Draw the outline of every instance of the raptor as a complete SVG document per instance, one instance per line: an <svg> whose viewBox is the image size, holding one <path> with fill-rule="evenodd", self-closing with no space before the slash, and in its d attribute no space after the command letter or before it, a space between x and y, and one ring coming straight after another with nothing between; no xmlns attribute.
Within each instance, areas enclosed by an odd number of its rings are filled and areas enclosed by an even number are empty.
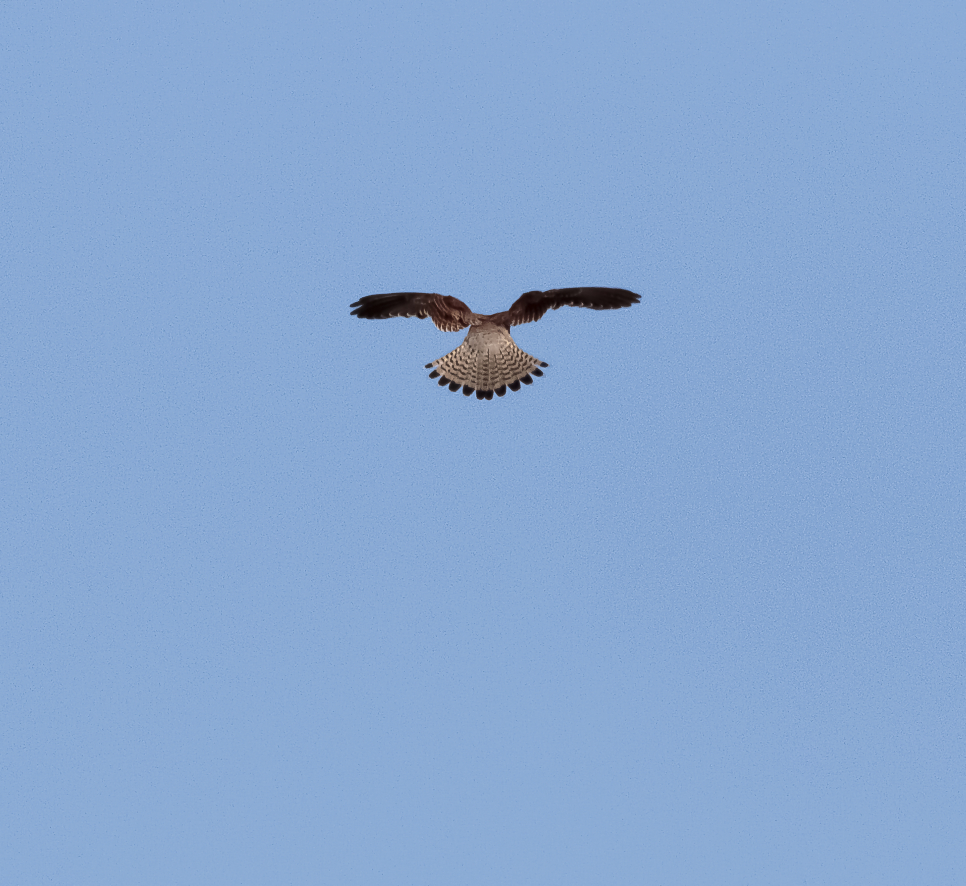
<svg viewBox="0 0 966 886"><path fill-rule="evenodd" d="M579 287L525 292L505 311L489 315L473 313L464 302L454 297L432 293L405 292L368 295L351 304L351 314L362 319L383 319L395 317L430 317L440 330L454 332L470 327L466 337L459 347L424 367L432 370L429 378L439 378L438 384L468 396L475 392L478 399L492 400L493 394L503 397L507 389L519 391L521 383L528 385L549 365L517 347L510 334L510 327L539 320L549 310L567 306L582 307L600 310L628 307L640 301L640 296L623 288Z"/></svg>

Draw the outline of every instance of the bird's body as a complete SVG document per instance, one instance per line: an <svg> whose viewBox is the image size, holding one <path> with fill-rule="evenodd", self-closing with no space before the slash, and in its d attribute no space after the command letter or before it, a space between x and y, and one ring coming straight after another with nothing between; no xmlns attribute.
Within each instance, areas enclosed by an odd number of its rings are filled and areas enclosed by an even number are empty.
<svg viewBox="0 0 966 886"><path fill-rule="evenodd" d="M430 377L440 376L440 385L448 384L453 391L462 387L465 395L469 395L475 390L479 399L492 399L493 393L503 397L507 387L517 391L521 383L532 384L532 375L542 376L541 368L548 365L521 350L514 342L507 328L488 319L481 319L479 323L472 324L463 343L455 350L425 367L434 369Z"/></svg>
<svg viewBox="0 0 966 886"><path fill-rule="evenodd" d="M431 293L398 293L369 295L352 304L352 314L364 319L382 319L392 317L431 317L438 328L445 331L458 331L469 326L468 334L459 348L425 366L433 369L429 377L439 379L440 386L448 385L453 392L462 388L467 397L475 391L478 399L492 399L494 393L502 397L508 388L519 391L520 384L531 384L533 375L542 376L541 368L549 365L518 348L509 332L511 326L540 319L546 311L566 305L586 307L599 310L626 307L640 301L640 296L627 290L592 287L526 292L506 311L490 315L475 314L458 298Z"/></svg>

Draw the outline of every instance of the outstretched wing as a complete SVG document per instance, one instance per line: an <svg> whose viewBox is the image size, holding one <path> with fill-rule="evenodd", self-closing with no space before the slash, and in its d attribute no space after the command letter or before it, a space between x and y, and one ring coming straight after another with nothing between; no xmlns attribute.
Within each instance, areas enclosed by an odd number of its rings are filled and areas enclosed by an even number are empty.
<svg viewBox="0 0 966 886"><path fill-rule="evenodd" d="M493 317L511 326L539 320L549 309L557 309L563 306L583 307L599 310L627 307L640 302L640 296L625 289L593 287L579 287L544 291L531 291L520 296L507 311Z"/></svg>
<svg viewBox="0 0 966 886"><path fill-rule="evenodd" d="M402 292L404 293L377 294L366 296L349 306L355 309L350 313L362 319L383 319L395 317L415 317L422 318L431 317L435 325L441 330L453 332L458 331L470 325L473 314L465 303L454 297L431 293Z"/></svg>

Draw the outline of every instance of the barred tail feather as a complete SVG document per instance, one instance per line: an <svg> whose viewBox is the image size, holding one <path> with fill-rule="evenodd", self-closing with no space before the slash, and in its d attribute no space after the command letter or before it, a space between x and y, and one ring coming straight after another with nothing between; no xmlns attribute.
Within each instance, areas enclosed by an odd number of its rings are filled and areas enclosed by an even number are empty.
<svg viewBox="0 0 966 886"><path fill-rule="evenodd" d="M478 347L466 340L458 348L425 366L433 369L429 378L439 378L439 386L448 385L453 392L461 387L467 397L475 391L478 399L492 399L494 393L500 397L504 396L508 387L515 391L519 390L521 382L531 385L533 376L543 376L541 368L549 365L519 349L512 341L501 342L499 346Z"/></svg>

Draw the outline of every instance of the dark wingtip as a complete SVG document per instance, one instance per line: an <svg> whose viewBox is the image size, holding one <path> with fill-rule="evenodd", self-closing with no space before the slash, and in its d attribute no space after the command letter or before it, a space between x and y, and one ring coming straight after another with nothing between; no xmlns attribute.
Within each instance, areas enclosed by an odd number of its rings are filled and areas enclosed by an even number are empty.
<svg viewBox="0 0 966 886"><path fill-rule="evenodd" d="M521 380L524 384L529 385L533 383L533 381L532 377L528 374L521 379Z"/></svg>
<svg viewBox="0 0 966 886"><path fill-rule="evenodd" d="M424 365L424 368L431 368L433 367L433 363L432 363Z"/></svg>
<svg viewBox="0 0 966 886"><path fill-rule="evenodd" d="M474 389L468 385L464 385L463 389L463 393L465 396L469 396L473 393Z"/></svg>
<svg viewBox="0 0 966 886"><path fill-rule="evenodd" d="M449 385L450 380L444 376L442 376L437 384L442 387L447 385L448 383Z"/></svg>
<svg viewBox="0 0 966 886"><path fill-rule="evenodd" d="M477 390L476 392L476 396L478 400L482 400L485 399L486 395L487 392L481 390Z"/></svg>
<svg viewBox="0 0 966 886"><path fill-rule="evenodd" d="M541 367L546 368L547 368L549 364L541 361L540 364Z"/></svg>
<svg viewBox="0 0 966 886"><path fill-rule="evenodd" d="M508 385L509 389L515 392L520 390L520 380L515 380Z"/></svg>
<svg viewBox="0 0 966 886"><path fill-rule="evenodd" d="M493 390L489 390L485 392L485 397L487 401L489 401L493 399L494 394Z"/></svg>
<svg viewBox="0 0 966 886"><path fill-rule="evenodd" d="M449 383L449 390L455 392L459 390L461 386L459 382L453 381Z"/></svg>
<svg viewBox="0 0 966 886"><path fill-rule="evenodd" d="M494 391L498 397L502 397L506 394L507 387L506 385L502 385Z"/></svg>
<svg viewBox="0 0 966 886"><path fill-rule="evenodd" d="M436 370L435 369L429 374L429 378L435 378L439 377L440 373Z"/></svg>
<svg viewBox="0 0 966 886"><path fill-rule="evenodd" d="M531 370L533 376L542 377L543 373L541 369L535 368Z"/></svg>

